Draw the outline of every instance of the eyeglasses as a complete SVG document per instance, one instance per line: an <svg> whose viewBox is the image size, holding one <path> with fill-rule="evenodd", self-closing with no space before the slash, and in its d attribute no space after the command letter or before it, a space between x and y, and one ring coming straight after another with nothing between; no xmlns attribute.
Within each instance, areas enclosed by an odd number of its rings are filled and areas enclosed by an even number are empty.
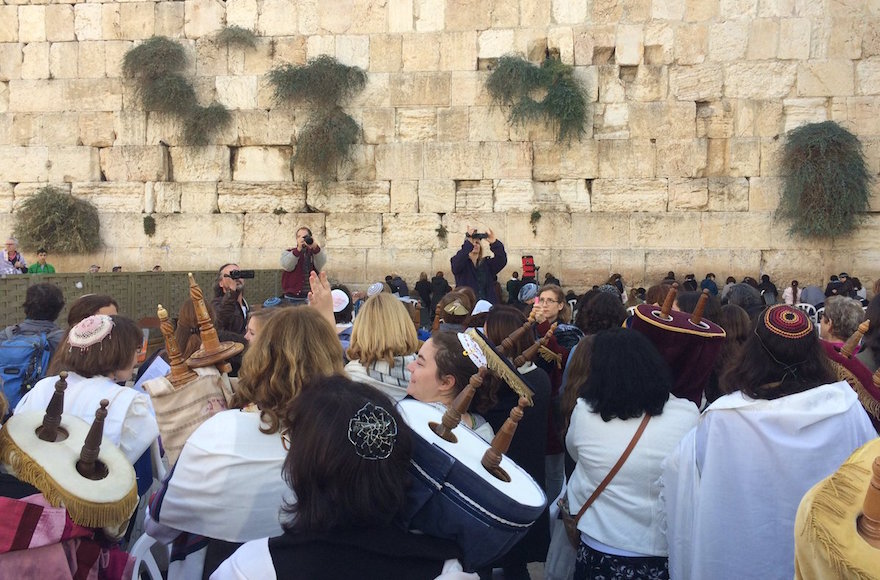
<svg viewBox="0 0 880 580"><path fill-rule="evenodd" d="M555 303L559 305L560 301L550 298L540 298L540 297L535 301L538 303L545 303L543 304L551 303Z"/></svg>

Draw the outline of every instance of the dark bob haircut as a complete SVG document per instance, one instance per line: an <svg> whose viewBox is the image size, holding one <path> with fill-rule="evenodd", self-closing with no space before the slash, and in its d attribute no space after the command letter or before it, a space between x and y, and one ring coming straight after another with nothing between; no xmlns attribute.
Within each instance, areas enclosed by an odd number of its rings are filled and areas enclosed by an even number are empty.
<svg viewBox="0 0 880 580"><path fill-rule="evenodd" d="M27 288L25 300L23 307L26 318L33 320L55 321L63 308L65 303L64 297L60 288L54 284L46 283L38 283Z"/></svg>
<svg viewBox="0 0 880 580"><path fill-rule="evenodd" d="M291 403L286 420L291 446L283 467L283 476L295 493L296 502L285 506L284 511L293 517L283 527L293 533L321 532L390 525L404 506L409 482L408 469L412 453L412 434L389 398L373 387L337 375L318 378ZM350 439L350 423L368 403L381 408L396 421L397 431L390 454L383 459L367 459L360 455Z"/></svg>
<svg viewBox="0 0 880 580"><path fill-rule="evenodd" d="M604 292L599 292L581 306L577 313L575 325L586 334L594 334L608 329L620 327L627 317L627 312L621 301L620 296Z"/></svg>
<svg viewBox="0 0 880 580"><path fill-rule="evenodd" d="M615 328L597 334L594 338L589 374L579 393L579 397L583 399L607 422L614 418L625 420L640 417L644 414L660 415L668 399L673 382L669 368L652 343L642 333L620 328Z"/></svg>
<svg viewBox="0 0 880 580"><path fill-rule="evenodd" d="M87 317L97 314L100 309L111 305L119 309L118 304L112 296L99 294L87 294L79 298L72 303L67 318L68 328L71 328Z"/></svg>
<svg viewBox="0 0 880 580"><path fill-rule="evenodd" d="M81 376L88 378L95 376L110 376L116 371L127 368L132 362L134 356L142 341L142 334L135 322L125 316L113 315L112 318L114 325L110 334L99 343L85 349L66 346L60 352L60 370L72 371Z"/></svg>

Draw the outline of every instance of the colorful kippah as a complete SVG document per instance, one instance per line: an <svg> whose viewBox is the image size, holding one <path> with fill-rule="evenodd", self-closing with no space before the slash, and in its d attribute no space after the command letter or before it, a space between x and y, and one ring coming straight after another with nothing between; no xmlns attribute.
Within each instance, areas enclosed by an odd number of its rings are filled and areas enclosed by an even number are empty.
<svg viewBox="0 0 880 580"><path fill-rule="evenodd" d="M86 318L73 327L69 332L68 339L70 346L83 349L99 343L112 332L114 324L112 318L108 315L95 315Z"/></svg>
<svg viewBox="0 0 880 580"><path fill-rule="evenodd" d="M533 283L525 283L521 288L518 294L518 300L521 302L526 302L531 299L537 297L538 286Z"/></svg>
<svg viewBox="0 0 880 580"><path fill-rule="evenodd" d="M787 305L778 305L768 308L765 312L763 318L763 325L771 332L781 337L788 339L799 339L809 335L813 332L814 327L812 322L805 312Z"/></svg>

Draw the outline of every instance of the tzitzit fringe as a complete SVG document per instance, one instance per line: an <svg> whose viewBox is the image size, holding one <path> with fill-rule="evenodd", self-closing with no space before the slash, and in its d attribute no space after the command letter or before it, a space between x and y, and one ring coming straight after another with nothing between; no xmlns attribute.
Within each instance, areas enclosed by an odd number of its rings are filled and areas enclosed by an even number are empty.
<svg viewBox="0 0 880 580"><path fill-rule="evenodd" d="M830 562L838 573L840 578L849 578L861 580L871 580L877 577L873 573L854 566L843 552L839 537L831 524L840 522L845 518L853 517L852 527L855 528L854 512L851 507L862 494L863 483L870 474L868 470L855 463L844 463L815 494L812 503L813 507L806 523L805 532L811 535L824 547Z"/></svg>
<svg viewBox="0 0 880 580"><path fill-rule="evenodd" d="M18 478L37 488L52 506L65 508L74 522L82 526L92 528L117 527L130 518L138 503L137 489L135 484L124 497L115 502L97 503L81 499L60 485L49 475L43 467L31 459L9 436L5 430L0 429L0 461L10 467Z"/></svg>

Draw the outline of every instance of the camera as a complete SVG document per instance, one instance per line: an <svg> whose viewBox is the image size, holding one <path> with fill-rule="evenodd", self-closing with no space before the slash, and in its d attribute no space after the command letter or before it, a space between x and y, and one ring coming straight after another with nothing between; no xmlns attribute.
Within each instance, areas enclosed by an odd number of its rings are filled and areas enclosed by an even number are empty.
<svg viewBox="0 0 880 580"><path fill-rule="evenodd" d="M314 239L312 235L310 234L306 234L303 238L305 242L307 245L311 245L314 243Z"/></svg>
<svg viewBox="0 0 880 580"><path fill-rule="evenodd" d="M255 270L233 270L229 272L230 279L251 279L255 278Z"/></svg>
<svg viewBox="0 0 880 580"><path fill-rule="evenodd" d="M481 239L487 239L488 237L488 233L481 233L475 232L471 234L471 238L474 239L480 240Z"/></svg>

